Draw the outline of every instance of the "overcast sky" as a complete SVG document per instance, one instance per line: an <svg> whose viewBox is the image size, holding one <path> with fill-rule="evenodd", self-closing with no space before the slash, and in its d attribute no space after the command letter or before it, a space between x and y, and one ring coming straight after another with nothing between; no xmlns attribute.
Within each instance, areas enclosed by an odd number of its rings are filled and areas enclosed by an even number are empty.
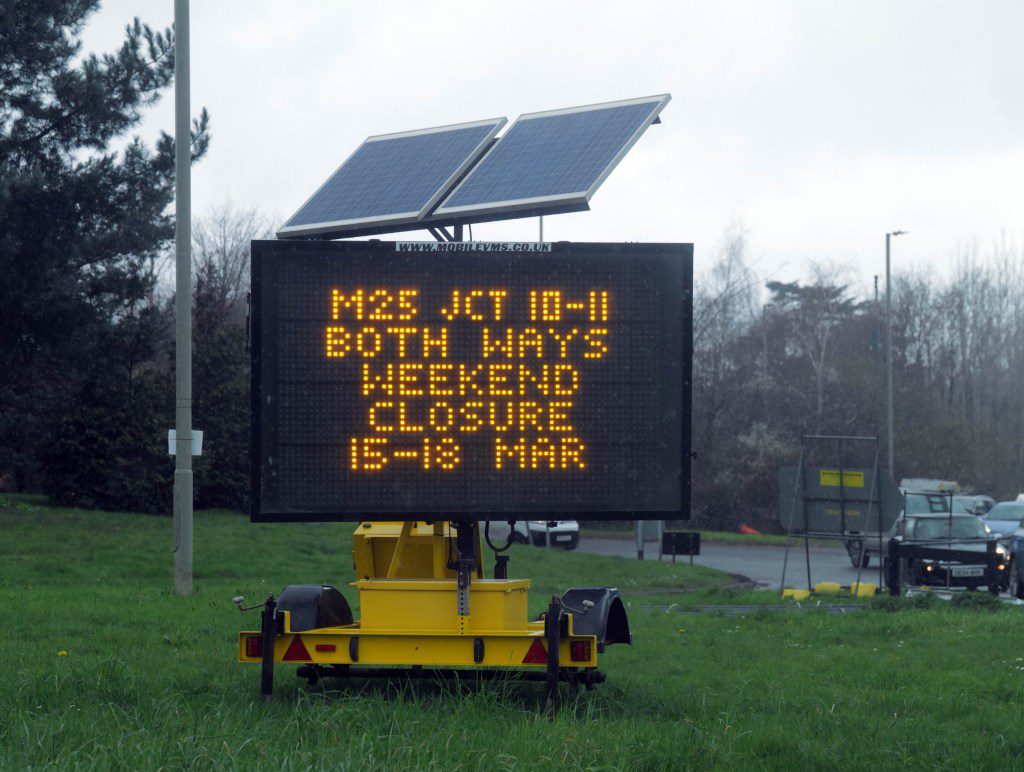
<svg viewBox="0 0 1024 772"><path fill-rule="evenodd" d="M698 267L709 261L726 225L739 219L746 225L757 270L780 279L796 277L808 259L833 260L857 267L866 283L884 268L884 232L900 228L911 232L894 243L898 265L948 266L958 245L977 240L983 249L1003 233L1024 242L1024 2L1011 1L824 2L622 2L348 2L210 0L192 3L192 110L210 109L213 135L209 155L193 171L193 212L198 215L226 199L288 218L366 136L528 112L670 92L673 100L592 199L590 212L547 218L544 235L550 240L693 241ZM107 0L86 29L86 50L112 50L133 15L154 26L167 26L173 19L173 0ZM536 219L481 225L473 230L477 240L536 239ZM173 99L169 91L139 131L148 140L173 127Z"/></svg>

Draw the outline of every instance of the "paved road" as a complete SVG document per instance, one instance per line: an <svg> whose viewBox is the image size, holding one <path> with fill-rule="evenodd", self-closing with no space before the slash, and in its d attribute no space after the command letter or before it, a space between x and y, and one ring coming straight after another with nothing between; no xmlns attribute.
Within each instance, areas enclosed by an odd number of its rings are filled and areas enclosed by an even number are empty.
<svg viewBox="0 0 1024 772"><path fill-rule="evenodd" d="M785 547L780 545L729 543L702 543L702 554L694 559L695 563L745 577L771 588L779 588ZM811 546L811 581L834 581L847 586L857 578L857 570L851 566L848 556L842 547ZM583 552L605 555L615 555L636 558L635 541L628 539L582 537L579 548ZM786 586L806 587L806 564L802 542L794 540L787 568ZM862 579L866 582L878 583L878 563L874 559L871 566L863 570ZM645 559L657 559L657 543L648 543L645 552ZM689 558L677 558L678 562Z"/></svg>

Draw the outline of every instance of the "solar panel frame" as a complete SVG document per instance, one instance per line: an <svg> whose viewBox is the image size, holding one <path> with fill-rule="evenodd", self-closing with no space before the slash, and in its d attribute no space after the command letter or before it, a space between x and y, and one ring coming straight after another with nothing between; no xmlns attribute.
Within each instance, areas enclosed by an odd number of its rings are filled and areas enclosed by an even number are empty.
<svg viewBox="0 0 1024 772"><path fill-rule="evenodd" d="M328 187L341 170L355 158L369 143L386 141L429 134L436 134L491 125L490 129L460 164L435 190L419 209L411 211L284 226L276 232L277 238L290 238L338 232L360 228L370 228L407 225L423 219L451 189L454 185L492 144L496 135L507 123L507 117L495 118L367 137L291 216L288 221L293 219Z"/></svg>
<svg viewBox="0 0 1024 772"><path fill-rule="evenodd" d="M470 215L474 213L490 214L555 205L586 205L599 187L636 143L650 125L658 120L660 114L671 98L671 94L666 94L531 113L520 115L509 128L476 163L460 182L444 198L439 206L433 211L432 216L438 218ZM634 131L608 163L585 190L550 195L448 206L447 202L455 198L459 191L480 169L484 168L492 154L499 151L502 142L513 133L521 122L562 115L622 107L649 102L652 107L645 119Z"/></svg>

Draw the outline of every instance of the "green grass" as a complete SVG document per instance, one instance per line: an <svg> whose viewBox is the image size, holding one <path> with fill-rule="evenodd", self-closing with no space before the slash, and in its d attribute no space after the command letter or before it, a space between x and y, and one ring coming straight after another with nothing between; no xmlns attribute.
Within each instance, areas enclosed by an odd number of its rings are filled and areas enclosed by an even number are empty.
<svg viewBox="0 0 1024 772"><path fill-rule="evenodd" d="M685 525L672 525L671 528L681 530L700 530L702 542L769 544L785 545L787 539L786 535L769 534L747 534L729 531L701 530ZM581 525L581 535L585 537L634 539L635 532L633 523L620 521L585 523ZM826 544L832 546L842 543L838 540L815 540L812 544Z"/></svg>
<svg viewBox="0 0 1024 772"><path fill-rule="evenodd" d="M0 638L0 767L189 768L620 768L961 768L1014 763L1024 752L1024 629L1018 608L880 601L847 616L762 611L742 618L638 610L654 600L745 602L753 595L722 589L728 579L707 569L523 548L514 549L510 575L534 578L533 609L538 611L552 591L576 584L616 583L629 604L635 645L611 647L601 660L610 682L569 698L563 711L551 720L537 713L537 686L501 684L460 691L436 685L362 684L308 688L279 666L275 698L268 706L256 701L258 668L235 663L235 631L256 624L256 615L240 616L229 600L238 593L255 600L289 583L330 581L346 591L351 575L350 524L254 525L229 512L196 514L196 594L183 599L169 592L171 523L162 518L49 508L33 497L0 497L0 608L6 611Z"/></svg>
<svg viewBox="0 0 1024 772"><path fill-rule="evenodd" d="M701 541L740 543L785 544L787 540L786 536L771 534L745 534L736 532L724 531L701 531Z"/></svg>
<svg viewBox="0 0 1024 772"><path fill-rule="evenodd" d="M702 542L745 543L784 545L788 542L788 536L773 534L745 534L736 532L720 531L701 531ZM844 544L841 539L821 538L811 539L811 547L840 547ZM803 545L799 536L794 536L791 541L795 545Z"/></svg>

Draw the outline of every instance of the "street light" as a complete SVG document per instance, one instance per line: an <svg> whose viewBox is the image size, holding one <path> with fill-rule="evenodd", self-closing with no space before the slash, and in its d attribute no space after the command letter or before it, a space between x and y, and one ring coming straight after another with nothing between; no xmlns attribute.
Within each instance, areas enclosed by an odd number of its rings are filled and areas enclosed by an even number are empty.
<svg viewBox="0 0 1024 772"><path fill-rule="evenodd" d="M189 90L189 0L174 0L175 85L175 171L176 333L176 444L173 501L173 585L176 593L186 595L192 592L193 544L192 398L191 238L190 185L191 145Z"/></svg>
<svg viewBox="0 0 1024 772"><path fill-rule="evenodd" d="M894 479L894 427L893 386L893 344L891 290L891 256L890 243L892 237L903 235L908 232L898 230L886 233L886 312L887 342L886 368L887 372L887 427L888 469L890 478Z"/></svg>

